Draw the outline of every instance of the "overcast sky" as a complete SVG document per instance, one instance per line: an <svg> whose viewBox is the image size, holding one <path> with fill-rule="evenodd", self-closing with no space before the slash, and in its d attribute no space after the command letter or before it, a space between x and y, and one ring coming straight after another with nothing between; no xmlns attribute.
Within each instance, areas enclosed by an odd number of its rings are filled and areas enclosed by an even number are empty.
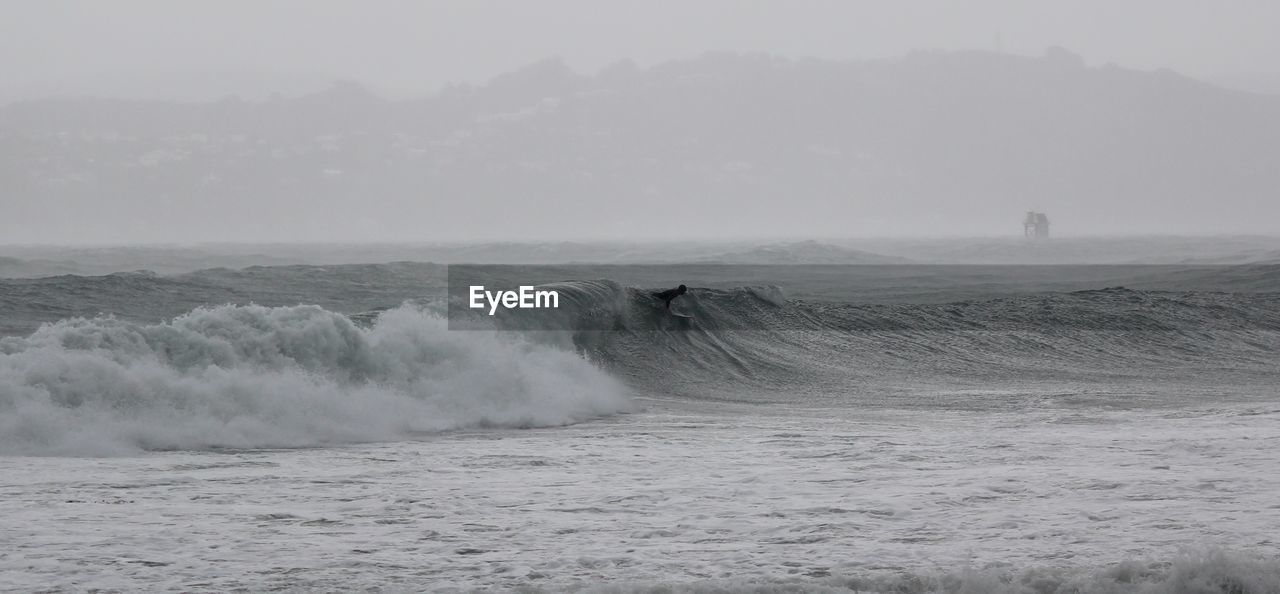
<svg viewBox="0 0 1280 594"><path fill-rule="evenodd" d="M1082 55L1091 65L1113 63L1143 69L1168 67L1193 76L1219 78L1279 71L1280 41L1274 26L1280 19L1280 2L1269 0L1080 0L1058 1L1008 0L652 0L621 2L602 0L215 0L44 0L6 2L0 25L0 84L9 97L54 91L155 95L155 79L182 80L181 73L232 73L226 80L279 80L283 83L349 77L396 95L425 93L455 81L481 82L504 71L550 56L560 56L576 69L589 72L625 57L644 65L719 49L844 59L895 56L914 49L1001 49L1012 53L1040 54L1046 46L1060 45Z"/></svg>

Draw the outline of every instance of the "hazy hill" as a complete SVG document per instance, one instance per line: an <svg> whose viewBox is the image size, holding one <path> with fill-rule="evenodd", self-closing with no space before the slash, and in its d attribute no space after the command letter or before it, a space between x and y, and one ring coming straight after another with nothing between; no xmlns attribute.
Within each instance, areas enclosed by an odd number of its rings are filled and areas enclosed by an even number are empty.
<svg viewBox="0 0 1280 594"><path fill-rule="evenodd" d="M1280 231L1280 97L1222 89L1169 72L1141 72L1113 66L1091 68L1063 49L1038 58L974 52L914 54L901 59L860 62L796 61L760 56L715 55L643 69L624 63L586 77L555 61L540 62L477 87L457 87L422 100L387 102L351 82L295 99L187 104L74 99L21 103L0 109L0 182L14 216L0 219L0 232L16 241L81 238L87 222L118 235L87 240L248 240L626 238L644 240L961 233L1019 233L1023 210L1049 211L1056 233Z"/></svg>

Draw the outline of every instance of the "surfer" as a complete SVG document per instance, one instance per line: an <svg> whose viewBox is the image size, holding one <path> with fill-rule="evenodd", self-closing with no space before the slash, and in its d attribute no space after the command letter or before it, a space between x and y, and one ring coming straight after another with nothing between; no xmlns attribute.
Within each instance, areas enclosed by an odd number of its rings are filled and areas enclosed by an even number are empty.
<svg viewBox="0 0 1280 594"><path fill-rule="evenodd" d="M664 305L667 310L670 311L671 302L677 297L686 293L687 292L687 288L683 283L676 288L654 293L653 292L654 297L664 301Z"/></svg>

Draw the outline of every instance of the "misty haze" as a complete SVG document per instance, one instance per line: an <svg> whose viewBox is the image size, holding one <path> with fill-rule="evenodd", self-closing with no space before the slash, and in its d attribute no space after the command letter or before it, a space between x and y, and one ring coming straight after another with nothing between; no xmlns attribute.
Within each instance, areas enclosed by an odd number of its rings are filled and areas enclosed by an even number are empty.
<svg viewBox="0 0 1280 594"><path fill-rule="evenodd" d="M1011 1L598 2L328 1L203 2L54 0L11 5L0 25L0 472L0 591L162 591L1280 593L1280 394L1280 3L1163 1L1036 3Z"/></svg>
<svg viewBox="0 0 1280 594"><path fill-rule="evenodd" d="M22 102L0 108L10 210L2 229L13 242L404 241L621 238L635 240L1006 234L1030 206L1053 214L1062 235L1274 233L1280 216L1280 97L1219 88L1172 72L1089 66L1077 55L1056 46L1037 58L981 52L916 52L902 58L849 62L719 53L642 68L624 60L590 76L551 58L498 76L483 85L453 87L421 99L388 101L356 82L339 82L317 93L255 101L229 97L205 104L71 97Z"/></svg>

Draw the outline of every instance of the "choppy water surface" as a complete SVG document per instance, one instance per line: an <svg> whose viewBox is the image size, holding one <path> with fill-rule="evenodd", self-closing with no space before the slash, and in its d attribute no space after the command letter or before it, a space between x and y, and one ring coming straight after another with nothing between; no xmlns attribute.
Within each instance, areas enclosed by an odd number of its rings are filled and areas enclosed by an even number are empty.
<svg viewBox="0 0 1280 594"><path fill-rule="evenodd" d="M1273 560L1278 550L1280 410L1244 406L1167 412L1051 410L1019 414L815 411L791 414L749 406L714 413L649 402L648 411L559 429L462 432L391 444L316 449L165 453L123 458L4 458L3 536L14 545L0 562L12 588L213 590L289 588L468 589L474 587L590 588L605 583L635 591L660 583L693 590L739 589L771 582L803 589L881 586L892 591L927 591L959 580L974 588L1003 576L1022 581L1085 586L1084 591L1131 591L1133 579L1158 591L1195 591L1195 580L1233 580L1273 591L1279 578Z"/></svg>
<svg viewBox="0 0 1280 594"><path fill-rule="evenodd" d="M619 589L955 592L1279 592L1280 576L1280 401L1277 397L1280 312L1273 294L1104 289L922 304L817 303L790 299L772 288L696 288L683 303L698 325L677 328L647 301L647 289L602 279L560 285L582 309L565 315L609 316L611 330L545 334L448 330L440 308L426 301L379 305L394 293L361 288L359 266L333 272L292 267L287 272L217 271L176 278L146 276L5 283L0 298L13 305L0 346L0 563L0 586L14 590L317 590ZM94 294L118 317L73 318L63 314ZM305 280L325 305L288 305L297 287L280 279ZM147 317L165 305L202 305L175 318ZM379 265L366 271L372 280L406 269ZM211 282L229 292L202 303Z"/></svg>

